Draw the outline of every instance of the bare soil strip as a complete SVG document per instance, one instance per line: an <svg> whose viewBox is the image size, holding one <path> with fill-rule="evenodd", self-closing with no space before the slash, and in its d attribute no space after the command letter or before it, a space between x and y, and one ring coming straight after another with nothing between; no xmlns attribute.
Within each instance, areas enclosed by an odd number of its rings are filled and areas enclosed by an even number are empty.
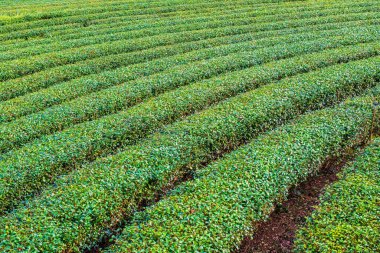
<svg viewBox="0 0 380 253"><path fill-rule="evenodd" d="M354 159L353 154L340 159L331 159L324 164L318 174L310 177L304 182L289 191L289 195L287 200L281 204L277 206L266 222L259 223L258 227L253 238L247 237L242 241L240 248L236 253L250 253L263 252L287 253L292 251L293 243L295 238L295 234L298 228L303 225L306 219L312 212L317 204L319 204L319 197L323 192L326 187L334 182L338 179L337 174L348 161Z"/></svg>
<svg viewBox="0 0 380 253"><path fill-rule="evenodd" d="M261 222L258 227L253 238L247 237L242 241L240 248L236 253L287 253L292 251L293 243L298 227L303 225L306 219L312 212L315 206L319 204L319 197L327 186L338 180L337 175L348 162L353 160L358 152L365 147L368 140L366 140L357 147L345 152L343 157L338 158L334 157L329 159L322 165L320 170L317 175L311 176L304 182L289 191L288 199L284 202L276 206L269 218L266 222ZM115 238L120 234L122 230L130 221L130 218L122 222L115 227L92 248L83 250L83 253L98 253L113 243ZM161 192L157 193L153 201L143 201L140 203L137 211L142 211L147 207L159 201L171 190L180 184L193 179L193 174L189 171L185 171L181 178L177 178L168 186L162 189Z"/></svg>
<svg viewBox="0 0 380 253"><path fill-rule="evenodd" d="M104 249L108 247L114 243L115 238L121 234L125 226L131 223L131 218L129 217L118 224L114 227L109 229L109 232L104 234L106 235L98 241L93 247L87 249L83 249L81 253L101 253ZM165 187L161 189L161 191L156 194L153 200L147 201L149 200L144 200L140 202L136 212L141 212L146 208L156 203L166 196L173 189L180 184L194 179L192 171L187 170L183 172L182 176L178 178L176 177L170 184Z"/></svg>

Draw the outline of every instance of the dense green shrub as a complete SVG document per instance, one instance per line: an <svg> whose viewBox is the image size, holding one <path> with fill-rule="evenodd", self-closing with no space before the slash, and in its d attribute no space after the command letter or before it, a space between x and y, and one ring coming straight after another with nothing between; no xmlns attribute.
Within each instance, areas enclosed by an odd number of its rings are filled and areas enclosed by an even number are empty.
<svg viewBox="0 0 380 253"><path fill-rule="evenodd" d="M85 21L91 22L92 20L98 21L107 20L122 17L127 18L127 20L138 20L142 21L153 16L171 14L171 13L178 14L185 11L192 11L204 8L216 8L220 7L220 3L214 1L208 3L202 2L198 2L198 4L182 4L162 6L162 5L151 8L133 9L128 9L129 6L124 4L120 6L113 5L107 8L106 6L100 7L101 11L96 11L96 8L90 8L94 13L86 13L64 17L51 18L37 21L35 22L25 22L4 26L0 30L4 32L0 36L0 41L12 39L16 38L33 37L35 32L41 33L48 33L63 29L67 27L81 27ZM237 1L235 6L243 5L247 5L249 1L245 3L241 1ZM232 4L225 3L227 6Z"/></svg>
<svg viewBox="0 0 380 253"><path fill-rule="evenodd" d="M295 5L300 5L297 0L267 0L263 1L253 0L235 1L224 0L222 5L219 1L204 1L200 0L182 1L148 1L144 2L128 1L116 1L68 2L64 2L61 8L57 4L51 5L47 4L39 5L34 5L36 0L33 0L24 6L18 4L17 8L12 7L14 2L4 0L1 4L7 1L0 11L0 17L8 17L4 14L9 15L10 19L5 18L0 20L5 26L0 29L0 33L23 29L37 28L43 26L55 26L75 22L79 17L84 16L90 20L95 20L104 19L110 16L132 16L136 19L138 16L155 15L159 14L162 15L178 11L188 11L200 9L224 7L231 5L236 6L241 4L245 4L255 8L264 7L268 8L277 6L283 3L286 5L295 2ZM357 2L368 3L362 0ZM108 12L115 12L113 15ZM37 12L32 14L33 10Z"/></svg>
<svg viewBox="0 0 380 253"><path fill-rule="evenodd" d="M115 70L89 75L53 86L49 88L0 103L0 122L9 121L20 116L39 111L45 108L83 95L128 81L161 72L180 65L209 58L211 63L219 60L213 57L228 55L220 58L221 63L226 57L233 58L229 54L247 51L269 47L261 51L268 51L286 47L292 43L299 43L303 41L322 39L326 36L332 37L331 47L375 40L379 35L378 25L371 25L364 28L360 27L346 28L334 30L309 32L273 37L267 34L248 34L241 36L235 36L181 44L174 46L166 46L136 53L120 54L116 57L109 57L93 62L84 62L78 66L70 67L65 71L61 69L36 76L38 78L26 78L22 80L15 79L0 87L3 97L16 95L16 91L27 92L39 85L38 79L42 80L42 85L47 85L51 79L55 81L59 78L66 78L67 74L83 72L87 73L92 70L102 71L105 64L109 67L141 61L151 57L156 60L120 67ZM231 59L235 64L229 69L244 68L246 60L239 60L239 54L235 54L237 59ZM316 45L317 48L322 48L327 44L323 42L321 46ZM286 49L282 54L287 55ZM217 68L221 64L215 63ZM346 38L340 39L345 34ZM224 70L229 70L227 65Z"/></svg>
<svg viewBox="0 0 380 253"><path fill-rule="evenodd" d="M124 217L132 214L142 199L153 200L157 192L188 170L193 170L226 151L236 147L260 133L279 125L307 111L321 108L331 105L374 85L380 78L380 57L367 59L326 68L287 79L232 98L207 110L197 113L162 130L137 145L131 146L116 155L98 160L56 181L53 187L49 188L33 201L27 203L27 207L16 210L1 220L0 225L7 228L7 232L3 234L4 249L16 243L21 249L30 248L44 250L77 250L82 247L93 245L105 234L108 229L118 224ZM64 166L75 160L72 155L85 145L76 148L78 141L71 138L72 143L60 144L57 136L49 142L57 148L50 147L44 150L38 144L27 149L22 149L0 162L2 179L0 187L2 209L22 196L39 189L64 170ZM160 120L173 118L173 112L183 115L194 111L200 105L223 92L223 87L228 86L228 82L219 82L220 88L216 88L207 82L200 86L190 86L160 96L132 109L130 113L135 112L135 116L130 115L124 122L124 126L129 125L132 129L124 138L134 138L147 131L150 126L159 124ZM111 127L97 124L99 135L110 140L116 140L112 136L106 135L104 130ZM99 155L104 148L89 145L91 151ZM247 76L240 76L238 83L246 80ZM45 165L36 159L39 154ZM61 159L60 163L53 164L54 159ZM89 138L82 135L82 139Z"/></svg>
<svg viewBox="0 0 380 253"><path fill-rule="evenodd" d="M320 68L330 65L373 56L380 54L380 45L376 42L345 47L332 50L332 48L346 44L354 44L358 42L356 33L354 37L348 36L345 40L341 37L312 41L305 41L303 36L296 36L296 40L304 41L290 46L286 44L278 46L232 54L226 57L220 57L208 60L177 66L161 73L140 79L94 93L55 107L51 107L39 113L32 114L2 125L0 132L0 153L16 148L25 143L46 134L50 134L81 122L94 119L121 110L161 93L205 78L209 78L227 71L231 71L284 58L280 63L290 66L285 75L295 74L291 67L294 61L300 62L304 59L311 58L306 69L298 69L302 72ZM192 54L186 55L190 60L209 56L211 51L222 54L242 48L248 51L249 47L256 48L255 44L245 43L229 47L213 48L204 52L204 57L199 50ZM310 52L328 49L317 54L311 54ZM9 110L13 115L17 115L17 109ZM291 59L288 58L300 55L302 56ZM45 97L54 98L53 94ZM30 108L36 103L31 103ZM187 58L183 57L183 63ZM164 63L170 64L169 60ZM59 95L65 94L62 91ZM250 82L251 78L246 80ZM235 92L229 95L237 94Z"/></svg>
<svg viewBox="0 0 380 253"><path fill-rule="evenodd" d="M164 24L160 21L170 22L174 22L176 16L182 16L181 20L187 20L184 18L196 17L203 18L214 13L218 13L219 8L215 7L213 8L203 8L196 11L192 10L191 13L183 13L185 12L165 14L165 16L161 16L158 22L156 15L152 16L141 21L141 19L130 21L131 17L122 17L103 19L97 19L92 21L91 26L84 28L78 29L78 27L61 29L57 31L49 32L49 37L47 38L33 39L33 41L15 39L2 42L4 45L0 50L1 51L24 48L25 47L47 44L52 42L57 43L61 42L65 43L65 40L74 39L80 39L85 36L87 40L92 36L122 32L137 28L144 28L160 26ZM330 4L324 3L316 3L312 5L305 6L303 3L293 4L286 3L285 5L268 5L266 4L262 7L255 9L261 14L267 13L268 14L279 10L283 13L291 9L296 9L300 12L307 10L318 10L337 7L335 6L338 5L342 8L349 9L355 7L368 6L368 2L365 0L354 4L342 2L330 2ZM241 11L235 3L231 6L227 5L220 6L221 10L219 10L227 13L232 10L237 12ZM253 9L249 6L241 9L243 11L248 8Z"/></svg>
<svg viewBox="0 0 380 253"><path fill-rule="evenodd" d="M339 176L339 180L328 188L321 198L321 203L307 220L306 225L298 231L295 245L295 252L378 252L380 243L380 222L379 224L380 213L380 138L376 138L353 163L343 169Z"/></svg>
<svg viewBox="0 0 380 253"><path fill-rule="evenodd" d="M306 6L291 6L288 8L277 6L274 8L265 7L252 10L252 8L245 5L239 10L240 5L234 4L233 8L227 5L220 10L213 8L206 9L202 8L202 13L198 13L194 14L190 13L185 15L181 13L182 18L167 17L163 20L158 22L150 22L144 18L144 22L137 18L131 21L123 21L127 18L122 16L119 21L114 18L111 23L91 24L98 28L94 31L89 31L81 29L78 32L78 27L70 28L77 32L74 38L79 39L65 41L65 38L73 38L73 33L70 33L69 27L66 29L59 29L58 31L48 33L53 38L43 40L41 44L34 41L31 43L22 43L22 45L32 45L32 47L20 48L21 43L7 46L7 51L0 54L0 60L8 60L31 56L71 48L110 41L119 40L125 38L129 39L156 35L164 33L184 31L189 29L194 30L196 27L203 28L207 22L214 22L218 20L225 19L248 17L255 16L266 16L260 19L265 22L275 15L275 19L280 19L277 8L281 8L281 17L294 18L294 12L302 12L298 18L307 17L308 12L312 13L320 12L320 15L331 15L338 12L345 6L355 13L362 13L363 17L370 16L374 6L362 6L362 4L341 4L330 5L328 11L325 6L316 5ZM57 41L58 35L60 40ZM81 15L81 19L85 18ZM49 43L49 47L45 46Z"/></svg>
<svg viewBox="0 0 380 253"><path fill-rule="evenodd" d="M252 234L252 222L265 220L275 205L285 198L289 189L317 171L323 162L368 138L371 129L380 130L380 114L374 114L380 95L380 2L376 0L358 0L353 3L343 0L94 0L1 0L0 5L0 252L70 252L97 251L99 246L117 243L104 250L113 252L160 251L228 252L235 249L245 235ZM322 204L299 233L297 251L374 251L379 242L376 222L378 186L375 175L368 172L378 161L376 151L363 160L363 156L355 162L367 170L359 170L353 165L342 174L341 181L325 193L336 201L329 203L324 196ZM344 231L350 233L349 242L343 237ZM178 188L165 196L178 183Z"/></svg>
<svg viewBox="0 0 380 253"><path fill-rule="evenodd" d="M21 148L3 155L0 163L1 173L4 180L0 185L0 193L2 209L22 197L39 189L54 179L54 175L58 175L87 160L91 160L101 155L108 154L118 147L131 144L162 126L174 121L182 116L190 114L226 97L254 87L278 75L283 75L284 68L288 69L289 65L275 65L275 73L269 64L271 72L265 73L266 68L253 71L249 69L241 72L231 73L213 80L197 83L159 96L128 110L93 121L84 123L50 136L45 136ZM325 94L326 90L318 90L309 97L300 100L309 103L296 108L289 106L289 110L323 106L341 99L345 96L361 90L372 85L378 78L379 73L378 58L341 65L300 76L302 82L315 82L316 75L320 75L321 80L326 83L327 88L332 94ZM272 99L284 99L271 91L273 89L277 91L278 84L274 84L259 90L263 92L268 89L266 96ZM303 86L295 85L293 79L281 81L281 87L295 87L300 90ZM302 71L304 67L296 61L295 72ZM311 99L319 100L322 95L323 102L312 104ZM333 77L329 77L327 73L333 73ZM311 85L309 89L316 88ZM336 89L340 91L335 95ZM280 117L290 116L286 114Z"/></svg>
<svg viewBox="0 0 380 253"><path fill-rule="evenodd" d="M195 180L184 184L172 192L169 197L144 211L135 215L131 225L127 225L115 246L107 251L112 252L229 252L233 249L237 249L244 236L250 235L256 228L253 224L257 224L266 219L273 210L275 205L285 199L289 189L306 179L309 175L316 173L327 158L339 155L346 149L366 140L369 136L372 125L372 110L373 96L368 96L349 101L332 109L322 110L305 115L290 124L261 136L256 140L228 155L196 173ZM380 86L376 87L377 102L380 98Z"/></svg>
<svg viewBox="0 0 380 253"><path fill-rule="evenodd" d="M111 54L115 54L140 50L151 48L159 46L170 45L181 42L191 41L197 39L217 37L223 30L230 29L229 33L238 33L242 29L252 29L251 24L258 21L257 17L247 17L241 17L237 19L229 19L207 23L203 25L203 29L197 28L176 33L162 34L145 38L139 38L133 39L126 43L122 40L115 41L69 49L34 56L24 59L17 59L0 63L1 72L0 73L0 81L6 81L6 80L29 74L49 68L66 64L70 64L87 59L106 56ZM279 26L287 27L301 23L308 24L301 19L294 21L295 20L287 21L289 15L282 19L279 15L277 22L273 22L274 17L268 17L264 16L267 22L272 21L268 25L271 27L276 25ZM309 14L305 13L306 17L317 17L321 19L318 12L310 12ZM259 23L257 30L269 29ZM336 10L332 13L338 14L342 10ZM293 16L300 17L296 12ZM354 14L358 10L353 10ZM374 11L374 15L378 14ZM348 14L344 14L343 17ZM252 25L255 27L258 25Z"/></svg>
<svg viewBox="0 0 380 253"><path fill-rule="evenodd" d="M240 19L243 17L250 17L254 15L254 13L249 7L241 11L237 10L230 10L225 14L226 11L218 13L213 8L209 18L205 13L200 17L190 15L185 18L177 19L170 18L164 22L154 22L146 24L141 22L140 20L136 20L136 24L130 22L126 23L119 23L117 27L113 29L109 27L109 25L102 29L106 32L102 34L98 29L96 35L91 37L82 31L82 35L79 39L71 40L64 40L53 44L47 40L40 46L27 47L24 49L7 50L7 52L0 55L0 59L5 60L9 60L33 56L66 49L98 44L121 40L127 40L146 37L163 34L192 30L197 30L209 27L211 23L215 24L220 23L220 19L228 20L236 19ZM45 42L51 44L47 48ZM65 33L62 35L71 35L71 34ZM55 37L50 40L55 40L58 38Z"/></svg>
<svg viewBox="0 0 380 253"><path fill-rule="evenodd" d="M47 69L39 72L3 82L0 84L0 100L5 100L31 92L65 81L94 73L98 73L105 70L118 68L130 64L148 61L163 57L199 49L203 47L209 47L218 42L222 44L228 41L228 36L238 35L230 38L236 39L240 33L243 40L259 38L290 34L296 32L310 32L310 28L314 31L319 31L343 28L349 28L346 26L362 26L375 25L380 22L375 19L373 20L365 15L355 13L352 15L344 15L291 21L259 24L234 27L229 27L218 29L208 29L197 31L197 36L188 39L191 41L185 42L187 38L183 38L175 44L159 47L136 52L120 52L117 55L113 54L99 58L85 60L70 64ZM368 14L372 16L380 14ZM252 35L251 32L259 32ZM119 44L124 45L122 40ZM19 98L22 100L26 98ZM73 85L71 88L77 85Z"/></svg>

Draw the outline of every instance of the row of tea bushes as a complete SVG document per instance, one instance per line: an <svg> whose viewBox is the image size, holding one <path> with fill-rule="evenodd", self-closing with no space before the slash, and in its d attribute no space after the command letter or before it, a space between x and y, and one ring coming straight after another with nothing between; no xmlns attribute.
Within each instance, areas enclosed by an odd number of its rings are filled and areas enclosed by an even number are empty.
<svg viewBox="0 0 380 253"><path fill-rule="evenodd" d="M257 228L254 224L266 220L276 204L282 202L288 194L289 189L301 182L311 175L317 172L326 159L339 155L346 150L367 139L371 131L373 115L373 95L350 100L334 108L314 112L301 117L290 124L263 135L247 145L235 151L196 173L195 179L177 188L164 200L142 212L136 214L132 220L131 225L127 225L119 239L107 252L229 252L237 248L245 236L250 236ZM376 89L376 101L380 101L380 85ZM373 198L377 194L373 191L368 194ZM311 240L304 245L311 245L316 243ZM329 238L329 234L323 234L322 239ZM340 253L347 248L342 245ZM323 252L317 249L309 252ZM299 252L308 252L302 248ZM351 191L348 186L347 195ZM360 197L356 191L357 200Z"/></svg>
<svg viewBox="0 0 380 253"><path fill-rule="evenodd" d="M128 37L128 32L125 36L125 39L120 39L109 43L105 37L106 42L75 48L71 48L54 52L13 60L0 63L0 81L4 81L33 73L54 67L68 64L72 64L79 61L113 55L120 53L137 51L167 45L172 45L177 43L221 36L220 33L229 28L229 34L241 33L240 29L251 29L255 28L259 31L273 29L273 26L284 27L294 26L307 25L307 21L302 20L306 17L317 17L318 23L322 17L318 17L322 11L312 12L304 12L300 20L298 12L293 14L289 21L289 15L275 17L269 16L264 16L260 18L269 23L261 22L259 18L255 17L249 17L249 13L241 16L235 19L218 20L214 22L210 22L203 24L200 28L196 24L192 24L193 28L182 31L139 38L133 38L126 43L125 41ZM378 15L378 12L373 11L373 7L368 9L372 15ZM330 15L337 14L342 11L337 9ZM352 10L353 14L358 16L357 10ZM339 16L344 19L347 14L343 14ZM331 18L331 16L326 16L325 18Z"/></svg>
<svg viewBox="0 0 380 253"><path fill-rule="evenodd" d="M328 20L317 20L314 18L307 21L309 23L303 25L298 21L294 28L288 28L282 24L278 26L273 26L266 24L266 28L261 31L257 31L257 26L243 26L239 29L235 29L228 27L219 31L219 33L210 36L211 32L206 29L205 37L199 38L195 37L195 41L181 42L177 44L159 47L136 52L130 52L98 58L81 61L74 64L65 65L45 70L32 74L2 82L0 86L0 100L5 100L9 99L32 92L76 78L88 78L86 75L97 73L114 68L117 73L119 68L135 63L152 61L158 58L164 58L173 55L195 50L223 44L234 43L269 37L268 38L287 35L294 33L317 31L340 29L357 26L373 26L380 22L376 19L362 19L362 16L357 15L353 17L350 16L334 17ZM74 84L71 89L75 88L78 84ZM103 75L111 74L106 71ZM16 101L9 103L18 103Z"/></svg>
<svg viewBox="0 0 380 253"><path fill-rule="evenodd" d="M55 181L53 186L48 188L29 202L0 219L1 230L6 231L2 236L4 250L16 245L22 250L27 249L46 251L78 251L83 248L93 246L115 226L134 212L141 201L153 201L158 192L189 170L194 170L225 152L234 148L259 134L282 124L309 110L319 109L336 103L376 85L380 78L380 57L367 59L343 64L300 75L236 96L208 109L190 116L165 128L138 144L127 147L124 151L112 156L100 159ZM74 148L75 141L53 149L38 150L38 146L28 155L26 149L17 151L14 155L0 162L2 176L0 197L3 210L17 199L42 188L55 177L69 169L66 165L75 160L73 157L63 160L79 150ZM223 93L227 94L229 82L219 83L218 89L209 82L202 85L185 87L158 97L132 109L123 124L124 130L127 125L132 129L123 138L134 138L146 132L152 125L157 126L164 119L167 123L182 115L191 113L207 102ZM101 139L116 140L115 136L108 135L105 130L113 128L108 126L101 130L102 125L97 125ZM90 151L100 156L102 149L89 143ZM45 165L36 163L38 154L45 160ZM58 145L59 137L45 144ZM53 165L53 159L62 159L61 163ZM240 76L239 82L246 80L245 76ZM356 119L352 124L360 121Z"/></svg>
<svg viewBox="0 0 380 253"><path fill-rule="evenodd" d="M78 40L78 42L72 41L72 43L87 43L81 37L86 37L87 41L91 42L91 37L101 35L117 33L132 30L138 30L146 28L150 28L159 27L165 24L170 25L177 24L176 20L180 20L184 21L191 20L197 21L191 18L197 17L200 20L207 18L219 13L219 15L231 13L231 11L240 12L244 12L253 8L242 5L241 9L238 5L227 6L229 5L211 8L205 8L187 13L182 12L178 13L174 12L163 16L160 15L159 19L155 16L141 20L130 20L132 17L122 17L103 19L94 20L89 23L89 26L81 27L79 30L78 27L69 27L49 32L49 37L41 38L35 38L31 41L26 40L22 41L19 39L8 40L3 42L4 46L0 50L1 51L10 51L22 48L32 47L45 45L49 43L66 43L65 40ZM368 2L361 2L356 4L336 3L330 3L328 6L326 2L318 2L315 4L307 6L303 5L302 6L291 4L261 7L255 9L258 15L272 14L277 10L281 9L282 15L295 9L300 12L310 10L314 10L316 11L324 9L334 8L338 5L345 9L349 10L355 7L363 7L368 6ZM181 16L181 18L177 19L177 15Z"/></svg>
<svg viewBox="0 0 380 253"><path fill-rule="evenodd" d="M294 61L311 57L306 68L301 71L308 71L334 64L380 55L380 45L376 42L360 44L346 47L338 47L347 44L356 43L355 38L348 37L344 41L342 37L311 41L305 41L301 35L296 37L303 42L290 45L284 45L240 53L232 54L226 57L220 57L209 60L186 64L168 70L161 73L139 79L73 100L58 106L51 107L46 110L20 118L11 122L2 124L0 132L0 153L14 149L36 138L59 131L84 121L91 120L122 110L169 90L188 85L193 82L227 72L251 67L255 65L281 59L289 61L289 68L286 75L295 74L291 67ZM309 54L314 51L323 51L316 54ZM249 46L255 48L255 45L246 44ZM223 53L228 50L220 49ZM238 49L242 45L236 44ZM252 78L246 81L251 82Z"/></svg>
<svg viewBox="0 0 380 253"><path fill-rule="evenodd" d="M301 30L296 32L292 29L283 31L284 35L277 36L276 31L223 37L193 42L181 43L175 46L165 46L133 53L127 53L96 60L85 61L79 64L66 66L49 71L41 72L25 78L12 80L0 86L1 96L5 99L35 90L49 85L50 87L6 101L0 102L0 122L9 121L18 117L23 116L83 95L141 77L151 75L185 63L226 55L242 51L275 46L279 44L283 45L321 38L325 36L333 37L346 35L350 37L354 37L353 41L364 42L373 40L379 33L378 25L380 21L367 23L365 28L356 26L365 25L361 22L354 22L346 25L353 25L354 27L339 28L343 24L328 26L326 31L324 25L313 27L316 31L312 32ZM54 84L62 79L71 78L81 74L86 74L80 78L62 83ZM93 72L104 71L98 74L86 75ZM117 68L113 70L103 71L108 68ZM353 42L345 40L341 44ZM120 65L128 65L123 67Z"/></svg>
<svg viewBox="0 0 380 253"><path fill-rule="evenodd" d="M307 220L305 227L298 231L295 244L295 252L374 252L378 251L380 243L380 158L380 138L376 138L353 163L348 166L340 173L338 181L329 187L321 198L321 203Z"/></svg>

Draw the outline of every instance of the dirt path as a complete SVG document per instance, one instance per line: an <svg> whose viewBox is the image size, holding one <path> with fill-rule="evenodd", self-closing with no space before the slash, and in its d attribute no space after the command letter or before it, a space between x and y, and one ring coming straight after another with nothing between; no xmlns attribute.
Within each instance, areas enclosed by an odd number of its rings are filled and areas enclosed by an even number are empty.
<svg viewBox="0 0 380 253"><path fill-rule="evenodd" d="M259 225L258 229L253 238L246 237L241 244L240 248L237 252L242 253L265 252L273 252L280 253L291 252L293 244L295 233L298 227L303 224L307 216L309 216L313 210L313 207L319 203L319 197L326 186L337 180L337 174L347 161L343 160L344 161L327 164L321 170L318 175L311 177L297 187L291 190L287 201L276 207L275 211L270 216L267 222L264 222Z"/></svg>

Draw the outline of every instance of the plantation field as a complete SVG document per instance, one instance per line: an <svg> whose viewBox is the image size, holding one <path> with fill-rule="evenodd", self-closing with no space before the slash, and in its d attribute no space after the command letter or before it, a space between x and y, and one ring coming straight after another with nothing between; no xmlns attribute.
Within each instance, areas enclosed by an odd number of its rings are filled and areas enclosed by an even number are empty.
<svg viewBox="0 0 380 253"><path fill-rule="evenodd" d="M380 0L374 0L129 0L0 0L0 252L238 252L244 239L260 233L259 227L287 197L293 188L305 182L332 161L341 161L343 170L335 182L322 193L320 206L296 228L292 249L297 252L380 252L379 189L380 70Z"/></svg>
<svg viewBox="0 0 380 253"><path fill-rule="evenodd" d="M308 220L305 227L299 230L295 248L298 252L313 251L325 251L329 250L338 251L367 252L376 251L380 243L379 231L380 197L380 182L379 178L380 172L380 138L376 138L358 157L354 162L345 168L339 176L339 181L328 188L322 198L322 203Z"/></svg>

